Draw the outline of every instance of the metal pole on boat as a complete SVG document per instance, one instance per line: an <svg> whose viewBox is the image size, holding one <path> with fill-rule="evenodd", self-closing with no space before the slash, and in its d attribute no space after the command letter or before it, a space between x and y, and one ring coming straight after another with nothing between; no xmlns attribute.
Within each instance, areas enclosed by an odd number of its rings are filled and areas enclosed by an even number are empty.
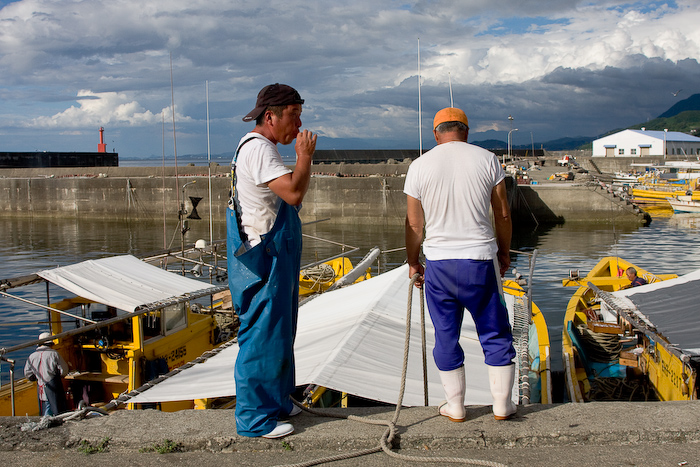
<svg viewBox="0 0 700 467"><path fill-rule="evenodd" d="M182 187L182 201L180 205L179 216L181 231L181 255L184 256L185 252L185 234L190 229L185 218L185 214L187 214L185 207L185 188L189 185L196 183L196 180L194 180L184 184ZM185 265L183 261L181 264L181 275L185 276Z"/></svg>
<svg viewBox="0 0 700 467"><path fill-rule="evenodd" d="M14 374L15 360L9 359L3 356L0 356L0 361L7 361L10 365L10 371L9 369L10 377L10 381L11 403L11 414L14 418L15 414L15 393Z"/></svg>
<svg viewBox="0 0 700 467"><path fill-rule="evenodd" d="M9 298L13 298L19 301L35 306L46 309L49 316L49 323L51 323L51 312L56 312L60 314L68 316L75 319L79 321L84 321L93 324L97 322L84 317L82 317L66 312L66 311L57 309L50 306L45 306L27 299L14 295L8 293L0 290L0 296L4 296Z"/></svg>

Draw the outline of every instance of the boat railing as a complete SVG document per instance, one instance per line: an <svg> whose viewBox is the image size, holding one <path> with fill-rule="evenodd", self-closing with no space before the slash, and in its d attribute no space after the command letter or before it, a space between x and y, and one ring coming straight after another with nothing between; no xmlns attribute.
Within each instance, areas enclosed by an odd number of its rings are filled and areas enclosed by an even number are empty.
<svg viewBox="0 0 700 467"><path fill-rule="evenodd" d="M10 359L0 354L0 361L7 362L10 366L9 372L10 378L10 384L11 406L11 416L16 416L15 399L15 380L14 378L15 360Z"/></svg>
<svg viewBox="0 0 700 467"><path fill-rule="evenodd" d="M529 373L530 369L529 348L529 333L532 320L532 283L537 253L536 249L530 252L515 250L510 250L511 253L526 256L528 260L526 277L514 270L516 282L521 288L504 286L504 289L509 289L516 292L515 297L512 332L513 336L513 343L517 353L516 362L516 369L518 376L518 391L521 404L530 404L530 390Z"/></svg>

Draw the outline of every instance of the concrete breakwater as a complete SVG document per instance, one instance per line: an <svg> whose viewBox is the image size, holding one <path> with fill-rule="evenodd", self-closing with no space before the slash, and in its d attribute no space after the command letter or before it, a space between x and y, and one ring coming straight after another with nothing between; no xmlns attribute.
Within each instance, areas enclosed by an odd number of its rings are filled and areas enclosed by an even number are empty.
<svg viewBox="0 0 700 467"><path fill-rule="evenodd" d="M0 216L85 217L138 220L162 219L164 211L176 217L180 202L191 216L192 210L191 197L202 198L196 209L202 218L208 217L210 202L214 221L224 221L231 180L228 167L215 165L160 168L122 167L31 169L0 169L0 194L5 201L0 206ZM379 164L321 164L312 166L314 174L301 213L303 222L330 218L332 222L360 224L403 224L405 213L404 176L409 164L402 162ZM548 171L542 170L537 185L518 185L510 178L509 190L515 223L610 222L646 223L646 217L593 182L547 182ZM211 201L209 194L209 172L211 168ZM557 170L552 163L551 171Z"/></svg>

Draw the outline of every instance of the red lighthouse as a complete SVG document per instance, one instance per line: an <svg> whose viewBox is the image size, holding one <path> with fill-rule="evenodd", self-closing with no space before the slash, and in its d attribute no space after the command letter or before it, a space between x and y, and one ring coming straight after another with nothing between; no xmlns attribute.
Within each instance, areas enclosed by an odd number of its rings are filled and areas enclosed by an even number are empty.
<svg viewBox="0 0 700 467"><path fill-rule="evenodd" d="M98 152L101 153L105 153L106 151L106 145L104 142L103 135L104 129L102 126L99 131L100 133L100 142L98 145Z"/></svg>

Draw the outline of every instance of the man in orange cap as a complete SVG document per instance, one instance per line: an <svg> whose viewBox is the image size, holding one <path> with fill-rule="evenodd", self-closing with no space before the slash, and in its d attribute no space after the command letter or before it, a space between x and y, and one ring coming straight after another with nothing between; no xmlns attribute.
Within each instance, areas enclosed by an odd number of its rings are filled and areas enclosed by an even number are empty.
<svg viewBox="0 0 700 467"><path fill-rule="evenodd" d="M511 398L515 369L513 362L515 355L511 328L502 294L500 279L510 265L509 253L512 229L503 170L495 154L468 143L468 118L462 110L450 107L438 111L434 119L434 135L438 145L412 163L406 176L404 191L407 195L406 242L409 277L419 274L416 286L424 286L428 309L435 328L435 346L433 353L447 400L439 408L439 413L455 422L465 421L464 400L466 388L463 351L459 341L465 307L473 317L488 369L494 415L497 420L509 419L517 409ZM426 261L425 268L419 260L421 243ZM489 208L494 209L495 233L491 222Z"/></svg>

